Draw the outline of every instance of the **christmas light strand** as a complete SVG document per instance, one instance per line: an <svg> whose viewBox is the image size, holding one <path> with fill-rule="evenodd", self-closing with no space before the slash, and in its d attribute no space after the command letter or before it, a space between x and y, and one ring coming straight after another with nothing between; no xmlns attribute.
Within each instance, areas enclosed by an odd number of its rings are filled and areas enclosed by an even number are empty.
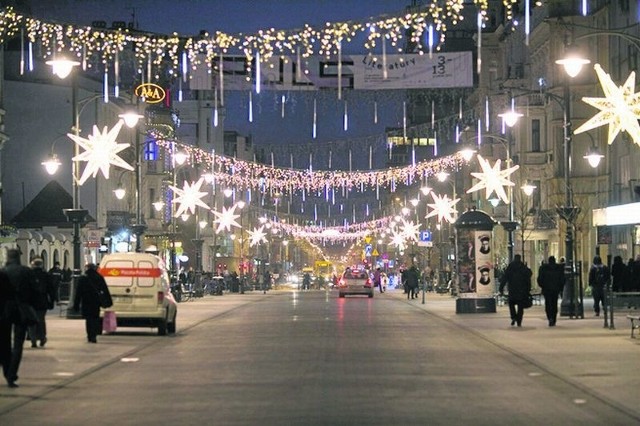
<svg viewBox="0 0 640 426"><path fill-rule="evenodd" d="M419 162L405 167L395 167L382 170L364 171L340 171L285 169L236 159L217 154L215 156L205 150L172 140L158 138L155 142L169 153L176 148L188 156L187 164L213 164L213 173L217 182L240 189L253 189L263 191L276 191L282 193L293 193L301 191L323 191L328 189L339 190L350 190L363 188L372 189L381 188L394 189L398 183L413 182L418 178L436 176L440 171L455 170L467 162L460 153L437 159Z"/></svg>
<svg viewBox="0 0 640 426"><path fill-rule="evenodd" d="M47 22L15 12L11 6L0 10L0 44L19 35L22 28L26 31L25 35L31 43L41 43L43 59L48 59L57 54L70 54L90 67L93 60L106 64L112 61L116 51L131 49L135 54L137 69L146 69L152 64L158 67L165 63L170 74L177 76L180 72L181 53L186 52L192 69L203 63L211 69L215 57L227 53L245 54L249 58L255 58L258 54L263 62L274 56L299 55L304 59L316 54L329 57L337 54L341 44L353 42L360 34L365 34L364 47L372 51L383 38L398 52L402 52L405 37L410 37L409 42L415 45L420 53L429 52L430 46L423 46L424 33L430 25L440 34L440 42L444 41L448 25L456 25L463 20L464 9L468 6L461 0L447 0L443 5L434 3L425 7L416 7L397 16L384 16L365 21L329 22L318 29L306 24L302 28L289 30L263 29L254 34L229 34L219 31L186 38L175 33L168 35L131 31L127 28L109 29ZM485 17L488 9L488 0L473 0L473 6Z"/></svg>

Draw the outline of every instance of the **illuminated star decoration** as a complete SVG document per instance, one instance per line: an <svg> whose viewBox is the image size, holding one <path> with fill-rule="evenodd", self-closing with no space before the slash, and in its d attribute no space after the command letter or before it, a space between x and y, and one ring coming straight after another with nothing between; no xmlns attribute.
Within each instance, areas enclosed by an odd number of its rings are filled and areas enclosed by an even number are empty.
<svg viewBox="0 0 640 426"><path fill-rule="evenodd" d="M431 193L434 202L427 205L433 209L426 215L426 218L432 217L438 215L438 221L442 222L443 219L450 223L454 220L453 216L457 213L455 206L460 200L459 198L454 199L450 199L447 194L441 196L432 192Z"/></svg>
<svg viewBox="0 0 640 426"><path fill-rule="evenodd" d="M404 218L403 221L401 231L403 236L408 240L418 241L420 229L420 224L415 224L411 221L406 221Z"/></svg>
<svg viewBox="0 0 640 426"><path fill-rule="evenodd" d="M598 76L605 98L583 97L582 100L600 110L599 112L574 131L577 134L608 124L608 143L612 144L615 138L621 130L626 131L636 144L640 145L640 126L638 122L640 118L640 92L634 94L635 86L635 72L631 72L624 84L618 88L609 75L604 71L598 63L594 67Z"/></svg>
<svg viewBox="0 0 640 426"><path fill-rule="evenodd" d="M391 239L390 243L394 245L400 250L404 250L405 246L405 237L403 233L399 232L395 231L392 231Z"/></svg>
<svg viewBox="0 0 640 426"><path fill-rule="evenodd" d="M227 209L224 206L221 213L214 210L213 212L216 217L213 222L218 224L216 231L217 234L224 230L230 231L232 226L240 228L240 224L235 220L241 216L235 214L235 210L238 204L234 204L231 208Z"/></svg>
<svg viewBox="0 0 640 426"><path fill-rule="evenodd" d="M78 181L78 185L82 185L90 177L96 177L98 171L102 171L103 176L107 179L109 178L109 169L111 164L131 171L135 169L116 154L130 146L128 143L118 143L116 139L124 122L121 119L112 129L108 131L106 125L101 133L96 125L93 126L93 133L86 138L73 134L66 135L86 151L72 158L73 161L86 161L87 163L81 177Z"/></svg>
<svg viewBox="0 0 640 426"><path fill-rule="evenodd" d="M254 228L253 231L246 231L249 235L250 243L250 247L252 247L259 244L263 242L266 243L267 241L266 237L266 233L264 231L264 226L260 226L260 228Z"/></svg>
<svg viewBox="0 0 640 426"><path fill-rule="evenodd" d="M197 206L200 206L209 210L209 206L200 199L208 193L206 192L201 192L200 188L204 182L204 178L200 178L197 182L190 184L185 181L182 189L173 186L169 186L173 192L178 195L174 200L175 203L181 203L173 217L179 217L188 211L194 214Z"/></svg>
<svg viewBox="0 0 640 426"><path fill-rule="evenodd" d="M480 155L478 155L478 160L482 169L482 173L473 172L470 174L480 180L466 192L469 193L477 191L484 188L487 190L485 196L487 201L493 192L494 193L507 204L509 201L504 186L514 186L515 184L507 178L520 167L517 165L510 167L504 170L500 170L501 162L500 158L497 160L493 167Z"/></svg>

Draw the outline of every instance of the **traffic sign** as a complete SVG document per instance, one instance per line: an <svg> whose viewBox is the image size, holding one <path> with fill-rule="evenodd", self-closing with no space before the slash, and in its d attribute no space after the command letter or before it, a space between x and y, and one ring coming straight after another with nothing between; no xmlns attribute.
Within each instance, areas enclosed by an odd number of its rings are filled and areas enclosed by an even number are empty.
<svg viewBox="0 0 640 426"><path fill-rule="evenodd" d="M431 241L431 237L432 235L430 230L420 231L420 241L425 242L429 242Z"/></svg>

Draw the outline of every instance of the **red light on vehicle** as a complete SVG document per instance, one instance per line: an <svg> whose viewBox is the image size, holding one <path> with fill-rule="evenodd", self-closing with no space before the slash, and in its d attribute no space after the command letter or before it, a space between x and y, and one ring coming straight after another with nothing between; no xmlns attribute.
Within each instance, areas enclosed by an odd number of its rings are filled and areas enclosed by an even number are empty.
<svg viewBox="0 0 640 426"><path fill-rule="evenodd" d="M344 278L341 278L338 283L338 286L343 287L347 286L346 285Z"/></svg>
<svg viewBox="0 0 640 426"><path fill-rule="evenodd" d="M365 287L372 287L372 282L370 278L368 279L367 280L365 284Z"/></svg>

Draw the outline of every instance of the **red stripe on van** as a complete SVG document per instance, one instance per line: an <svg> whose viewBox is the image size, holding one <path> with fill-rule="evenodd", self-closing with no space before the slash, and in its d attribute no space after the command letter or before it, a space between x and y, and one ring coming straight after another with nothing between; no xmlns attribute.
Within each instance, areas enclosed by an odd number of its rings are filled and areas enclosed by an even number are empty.
<svg viewBox="0 0 640 426"><path fill-rule="evenodd" d="M161 268L136 268L114 267L107 267L105 268L100 268L99 273L104 277L153 277L153 278L161 276Z"/></svg>

